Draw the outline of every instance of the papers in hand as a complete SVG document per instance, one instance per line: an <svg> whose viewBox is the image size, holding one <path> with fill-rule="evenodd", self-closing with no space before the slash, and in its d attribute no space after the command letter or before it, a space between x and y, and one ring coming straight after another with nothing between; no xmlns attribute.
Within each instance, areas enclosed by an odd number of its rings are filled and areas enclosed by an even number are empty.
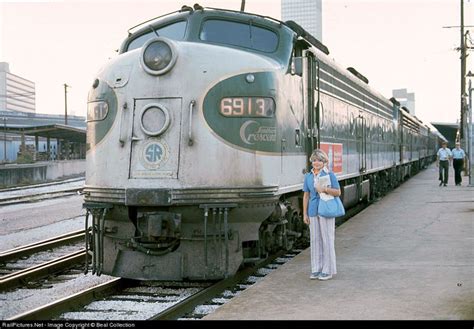
<svg viewBox="0 0 474 329"><path fill-rule="evenodd" d="M328 175L324 176L319 176L317 182L317 186L321 187L320 188L320 189L324 189L326 187L330 187L331 185L330 176ZM333 199L334 199L334 197L326 193L320 192L322 193L319 193L321 200L326 201Z"/></svg>
<svg viewBox="0 0 474 329"><path fill-rule="evenodd" d="M335 196L330 195L326 193L320 193L319 196L320 194L320 199L324 201L328 201L335 198L333 197Z"/></svg>

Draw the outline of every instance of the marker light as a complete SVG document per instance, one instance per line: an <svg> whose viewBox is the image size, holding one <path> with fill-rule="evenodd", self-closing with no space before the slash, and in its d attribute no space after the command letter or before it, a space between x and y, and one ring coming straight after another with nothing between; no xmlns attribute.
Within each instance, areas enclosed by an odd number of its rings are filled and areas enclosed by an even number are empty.
<svg viewBox="0 0 474 329"><path fill-rule="evenodd" d="M100 121L105 119L108 113L109 108L107 102L103 101L95 101L93 102L89 102L87 108L87 122L94 121Z"/></svg>
<svg viewBox="0 0 474 329"><path fill-rule="evenodd" d="M171 69L175 63L177 59L177 53L174 46L171 41L160 37L149 40L143 46L141 52L140 60L143 68L147 73L154 75L160 75L165 73Z"/></svg>

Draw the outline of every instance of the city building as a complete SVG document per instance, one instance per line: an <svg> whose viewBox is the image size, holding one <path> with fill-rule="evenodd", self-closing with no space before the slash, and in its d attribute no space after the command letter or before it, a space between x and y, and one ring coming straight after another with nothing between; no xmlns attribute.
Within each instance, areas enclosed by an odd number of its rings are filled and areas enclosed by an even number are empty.
<svg viewBox="0 0 474 329"><path fill-rule="evenodd" d="M408 109L410 114L414 116L415 116L415 93L409 93L406 88L402 89L396 89L392 90L392 96L398 100L396 101L399 101L401 107L404 107Z"/></svg>
<svg viewBox="0 0 474 329"><path fill-rule="evenodd" d="M281 0L281 11L282 21L286 21L290 20L294 21L302 27L322 43L322 0Z"/></svg>
<svg viewBox="0 0 474 329"><path fill-rule="evenodd" d="M9 68L9 64L5 62L0 62L0 111L22 112L27 113L35 113L35 83L22 77L11 73Z"/></svg>
<svg viewBox="0 0 474 329"><path fill-rule="evenodd" d="M83 158L85 154L85 137L86 125L84 117L68 115L68 125L64 125L65 120L63 115L40 114L36 113L35 94L35 83L10 72L9 64L5 62L0 62L0 164L10 163L22 161L22 154L31 153L33 161Z"/></svg>

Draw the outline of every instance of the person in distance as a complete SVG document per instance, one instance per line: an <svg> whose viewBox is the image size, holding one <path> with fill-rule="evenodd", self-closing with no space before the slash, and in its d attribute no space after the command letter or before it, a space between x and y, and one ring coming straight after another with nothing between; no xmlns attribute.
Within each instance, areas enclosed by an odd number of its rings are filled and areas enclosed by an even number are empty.
<svg viewBox="0 0 474 329"><path fill-rule="evenodd" d="M447 147L447 142L443 141L442 143L442 147L438 150L437 155L437 160L436 164L439 168L439 179L440 181L439 186L443 186L441 185L447 186L448 179L449 175L449 164L451 160L452 156L452 155L451 151Z"/></svg>
<svg viewBox="0 0 474 329"><path fill-rule="evenodd" d="M455 185L457 186L461 186L462 180L461 171L463 170L465 154L464 150L460 148L460 142L456 142L455 146L456 147L452 149L452 156L453 166L455 174Z"/></svg>

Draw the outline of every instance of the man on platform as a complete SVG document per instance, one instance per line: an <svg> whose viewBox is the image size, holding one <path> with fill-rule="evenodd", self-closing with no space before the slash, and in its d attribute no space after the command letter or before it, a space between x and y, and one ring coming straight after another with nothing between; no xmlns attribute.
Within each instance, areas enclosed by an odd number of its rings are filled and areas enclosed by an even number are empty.
<svg viewBox="0 0 474 329"><path fill-rule="evenodd" d="M457 186L461 186L462 180L461 171L463 170L464 164L465 153L463 149L460 148L460 143L456 141L456 147L452 149L453 166L455 174L455 185Z"/></svg>
<svg viewBox="0 0 474 329"><path fill-rule="evenodd" d="M452 154L448 147L447 146L447 142L442 142L442 147L438 150L437 155L437 165L439 168L439 178L440 182L439 186L443 186L441 185L447 186L448 179L449 175L449 164L452 158Z"/></svg>

